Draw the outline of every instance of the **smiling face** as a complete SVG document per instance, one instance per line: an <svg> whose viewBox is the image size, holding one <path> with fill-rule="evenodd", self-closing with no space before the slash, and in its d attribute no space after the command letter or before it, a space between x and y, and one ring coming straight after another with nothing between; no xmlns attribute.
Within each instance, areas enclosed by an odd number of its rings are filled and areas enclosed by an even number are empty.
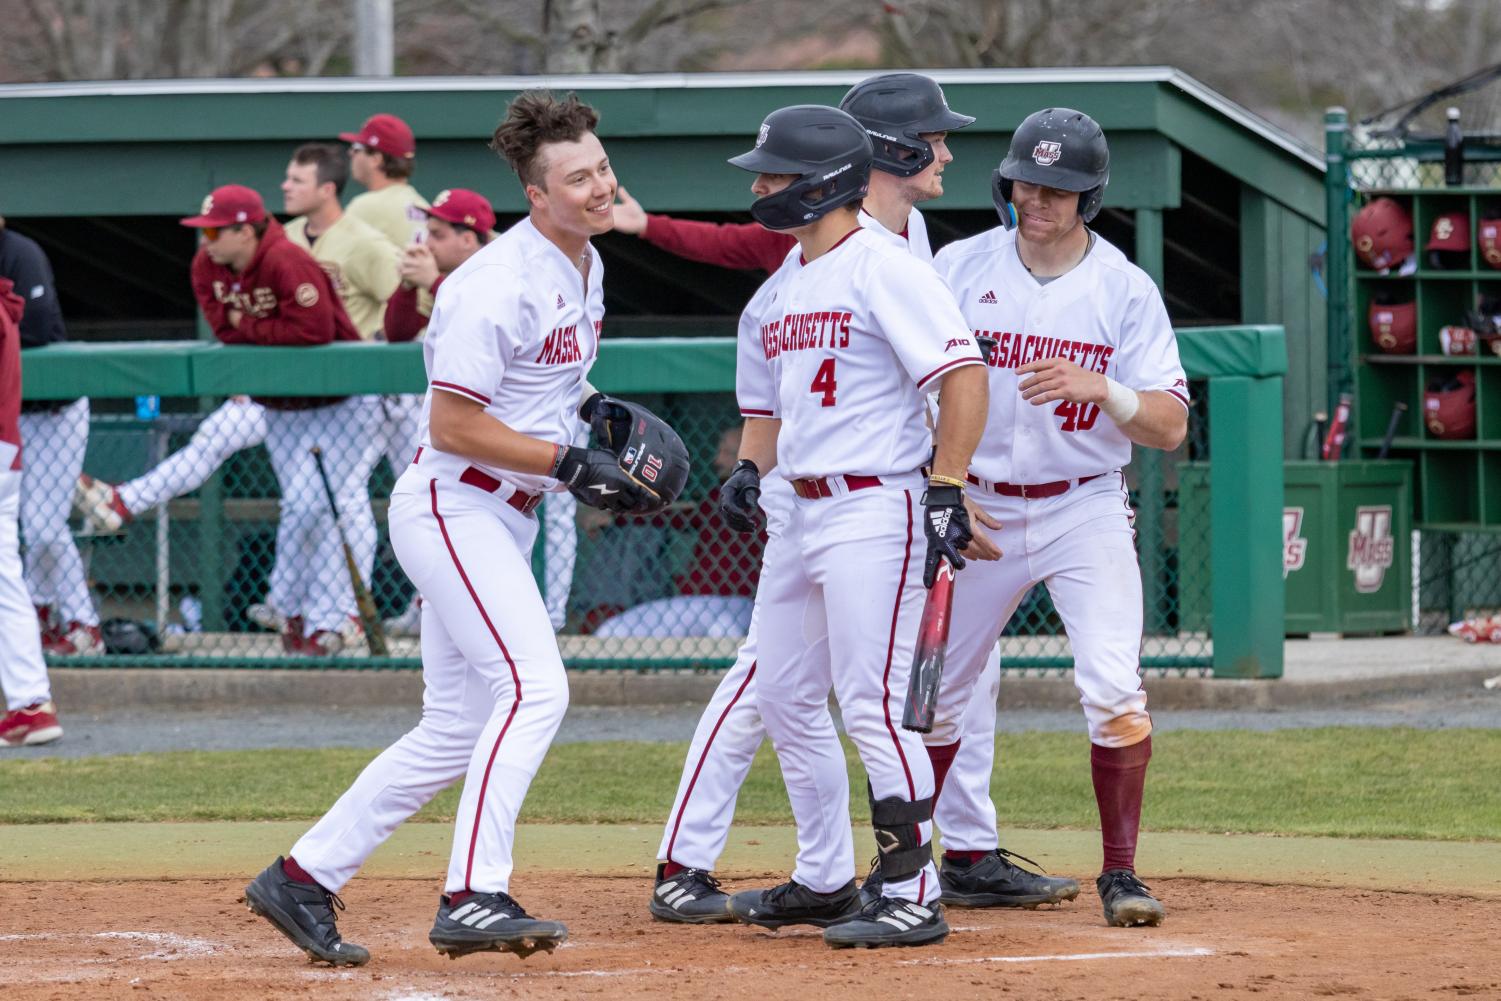
<svg viewBox="0 0 1501 1001"><path fill-rule="evenodd" d="M1011 201L1016 211L1018 228L1022 237L1030 242L1041 245L1053 244L1067 236L1083 223L1078 215L1079 193L1041 186L1018 180L1012 183Z"/></svg>
<svg viewBox="0 0 1501 1001"><path fill-rule="evenodd" d="M560 236L585 240L613 229L613 211L617 182L600 140L591 132L583 134L578 140L543 143L537 150L537 162L542 165L540 184L528 184L525 189L534 217L540 228Z"/></svg>

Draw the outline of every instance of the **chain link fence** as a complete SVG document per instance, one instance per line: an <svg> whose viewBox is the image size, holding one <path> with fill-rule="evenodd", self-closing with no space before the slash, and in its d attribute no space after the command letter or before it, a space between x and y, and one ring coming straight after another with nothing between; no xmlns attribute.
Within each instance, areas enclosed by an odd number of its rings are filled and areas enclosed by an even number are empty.
<svg viewBox="0 0 1501 1001"><path fill-rule="evenodd" d="M419 667L418 599L388 545L385 513L395 474L410 458L410 397L368 397L299 412L262 408L244 399L170 399L161 415L98 411L87 417L87 400L62 406L44 418L57 426L27 438L23 528L28 579L43 613L49 660L58 666ZM684 498L666 513L643 519L617 517L579 506L567 494L550 494L537 512L543 526L532 562L566 661L573 668L626 670L711 669L729 666L748 625L764 538L730 532L715 515L717 486L734 462L740 419L730 392L630 394L678 428L694 460ZM1147 669L1208 670L1212 646L1207 634L1178 630L1178 535L1176 466L1186 455L1142 450L1127 472L1148 601L1142 663ZM1041 584L1025 598L1002 638L1004 662L1010 670L1059 672L1073 665L1061 620ZM356 559L386 628L387 655L373 657L362 632L329 503L308 450L319 445ZM1201 401L1194 407L1188 458L1202 458L1206 412Z"/></svg>

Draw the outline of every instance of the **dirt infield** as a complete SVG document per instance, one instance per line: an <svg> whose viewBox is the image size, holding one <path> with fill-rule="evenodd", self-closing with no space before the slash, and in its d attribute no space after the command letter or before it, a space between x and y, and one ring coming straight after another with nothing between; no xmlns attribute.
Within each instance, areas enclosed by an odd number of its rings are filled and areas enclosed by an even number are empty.
<svg viewBox="0 0 1501 1001"><path fill-rule="evenodd" d="M292 997L402 1001L511 997L695 999L739 998L812 1000L841 996L937 999L995 996L1037 999L1192 999L1501 997L1501 958L1493 936L1501 924L1501 899L1172 879L1153 884L1169 909L1168 921L1158 929L1105 928L1091 887L1072 905L1040 911L949 911L954 933L942 947L835 953L810 928L768 932L744 926L682 927L653 922L644 908L650 884L634 879L529 873L513 889L533 913L566 921L572 937L562 950L526 960L491 954L444 960L426 942L439 888L433 880L357 879L345 895L344 933L374 952L372 963L356 971L314 966L239 900L244 881L0 882L0 970L7 999L177 998L222 1001Z"/></svg>

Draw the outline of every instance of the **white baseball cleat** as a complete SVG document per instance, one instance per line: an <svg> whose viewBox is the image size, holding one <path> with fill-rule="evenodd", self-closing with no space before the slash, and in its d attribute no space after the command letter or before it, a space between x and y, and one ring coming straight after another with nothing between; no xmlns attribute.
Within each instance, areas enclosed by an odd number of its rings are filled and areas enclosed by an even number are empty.
<svg viewBox="0 0 1501 1001"><path fill-rule="evenodd" d="M107 535L120 533L132 517L120 498L115 486L81 473L76 483L73 498L73 505L83 518L85 535Z"/></svg>

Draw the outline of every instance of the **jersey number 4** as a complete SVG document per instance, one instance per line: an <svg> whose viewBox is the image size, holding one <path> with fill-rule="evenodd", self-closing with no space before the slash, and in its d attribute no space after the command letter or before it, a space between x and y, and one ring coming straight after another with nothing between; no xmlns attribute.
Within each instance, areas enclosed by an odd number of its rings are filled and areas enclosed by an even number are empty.
<svg viewBox="0 0 1501 1001"><path fill-rule="evenodd" d="M1055 415L1064 418L1060 430L1065 432L1088 431L1094 426L1100 413L1099 406L1092 404L1080 404L1066 400L1059 403L1055 410Z"/></svg>
<svg viewBox="0 0 1501 1001"><path fill-rule="evenodd" d="M810 387L810 393L822 394L821 407L833 407L836 402L835 396L837 385L835 374L835 358L827 358L820 365Z"/></svg>

